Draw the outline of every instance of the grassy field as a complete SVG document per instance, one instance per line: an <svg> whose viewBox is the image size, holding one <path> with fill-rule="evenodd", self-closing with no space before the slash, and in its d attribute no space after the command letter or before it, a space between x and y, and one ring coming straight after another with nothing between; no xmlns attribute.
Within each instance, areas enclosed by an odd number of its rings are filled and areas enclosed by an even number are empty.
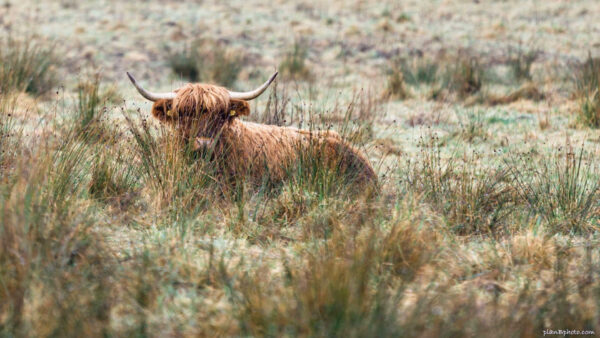
<svg viewBox="0 0 600 338"><path fill-rule="evenodd" d="M543 336L545 330L578 330L592 335L600 333L600 148L600 8L595 1L379 1L331 1L326 5L308 1L144 1L4 0L0 9L0 336L348 336L352 337ZM172 131L149 116L150 104L137 94L124 73L129 70L149 89L166 92L190 81L214 83L245 91L264 81L276 68L280 73L276 83L253 103L249 121L337 131L367 155L379 175L380 190L374 194L357 192L313 158L307 158L277 187L242 182L228 191L215 175L212 162L182 146Z"/></svg>

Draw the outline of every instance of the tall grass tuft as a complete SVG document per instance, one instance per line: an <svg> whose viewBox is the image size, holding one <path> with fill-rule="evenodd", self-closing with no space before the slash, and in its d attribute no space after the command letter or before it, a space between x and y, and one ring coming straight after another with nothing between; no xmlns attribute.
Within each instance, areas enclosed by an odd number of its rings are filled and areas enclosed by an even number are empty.
<svg viewBox="0 0 600 338"><path fill-rule="evenodd" d="M362 336L396 336L401 332L394 314L397 304L396 294L389 294L381 281L374 278L373 274L378 263L378 248L374 236L368 234L361 238L350 238L337 231L331 239L322 244L315 243L314 248L308 249L297 258L282 261L283 270L282 277L268 281L262 278L260 268L242 277L239 288L240 299L235 303L239 313L237 317L243 335L266 335L337 336L353 335Z"/></svg>
<svg viewBox="0 0 600 338"><path fill-rule="evenodd" d="M133 201L135 194L138 179L135 167L131 165L131 160L125 152L118 151L116 155L107 150L94 157L90 181L88 187L88 192L92 197L101 201L115 205L123 209L130 205Z"/></svg>
<svg viewBox="0 0 600 338"><path fill-rule="evenodd" d="M232 86L236 82L241 69L244 56L242 52L225 47L222 43L206 39L196 39L182 49L170 53L169 58L169 63L172 69L175 74L193 82L210 82L225 86Z"/></svg>
<svg viewBox="0 0 600 338"><path fill-rule="evenodd" d="M448 88L459 96L459 98L463 99L480 91L483 85L484 68L478 57L473 55L466 51L460 51L455 58L454 62L449 64L445 74Z"/></svg>
<svg viewBox="0 0 600 338"><path fill-rule="evenodd" d="M263 112L259 116L258 120L262 123L273 125L280 125L292 124L294 116L293 118L291 107L291 100L289 96L287 87L283 86L276 80L271 86L267 103Z"/></svg>
<svg viewBox="0 0 600 338"><path fill-rule="evenodd" d="M449 98L453 95L462 100L470 97L480 92L483 87L485 69L480 57L467 50L460 50L450 56L441 55L435 60L426 57L418 56L392 60L388 77L387 94L395 94L399 98L405 98L407 94L407 85L418 87L425 85L430 86L430 98L438 100L444 100Z"/></svg>
<svg viewBox="0 0 600 338"><path fill-rule="evenodd" d="M385 113L382 100L371 90L361 90L354 93L350 101L341 113L342 117L341 124L337 126L342 136L352 143L361 146L372 140L375 136L375 125Z"/></svg>
<svg viewBox="0 0 600 338"><path fill-rule="evenodd" d="M53 89L57 84L57 67L59 64L59 60L55 53L53 45L41 40L37 40L30 37L19 39L11 37L7 37L0 40L0 95L5 95L10 92L17 91L24 91L36 95L41 95L46 93Z"/></svg>
<svg viewBox="0 0 600 338"><path fill-rule="evenodd" d="M393 99L406 99L409 95L406 84L403 71L401 67L395 61L392 65L387 72L387 81L384 96Z"/></svg>
<svg viewBox="0 0 600 338"><path fill-rule="evenodd" d="M352 182L357 178L349 177L344 171L345 168L338 162L342 159L327 159L323 156L328 150L324 149L324 145L316 140L315 140L306 145L298 145L296 152L297 159L295 164L288 167L288 176L287 183L292 191L298 189L298 193L302 194L307 191L317 194L319 201L335 195L344 193L346 189L352 186Z"/></svg>
<svg viewBox="0 0 600 338"><path fill-rule="evenodd" d="M308 56L308 45L303 40L298 40L294 42L291 50L287 51L279 67L279 69L285 77L287 77L298 80L312 80L313 75L306 63L306 60Z"/></svg>
<svg viewBox="0 0 600 338"><path fill-rule="evenodd" d="M467 113L465 117L461 116L460 120L461 130L456 132L461 138L470 143L474 142L476 140L481 140L485 141L488 137L488 128L482 112L478 111L472 112L472 111Z"/></svg>
<svg viewBox="0 0 600 338"><path fill-rule="evenodd" d="M540 216L549 223L554 232L571 233L586 233L597 229L598 205L597 200L600 193L597 170L594 162L585 159L583 146L577 154L569 143L559 149L551 159L533 162L527 159L527 155L522 159L515 159L509 162L509 168L516 190L521 198L529 207L534 214Z"/></svg>
<svg viewBox="0 0 600 338"><path fill-rule="evenodd" d="M134 159L138 164L138 173L146 185L151 188L157 198L154 205L159 210L185 210L193 213L204 207L209 198L213 198L218 185L212 183L218 183L213 167L208 164L212 155L211 151L203 152L194 151L191 144L187 144L175 133L170 132L163 128L157 129L151 128L144 119L139 124L131 116L125 115L129 130L133 137L134 148L133 153Z"/></svg>
<svg viewBox="0 0 600 338"><path fill-rule="evenodd" d="M404 59L397 61L400 65L404 80L409 84L414 86L422 84L434 84L438 79L439 74L438 73L440 67L437 62L429 58L424 57L413 57Z"/></svg>
<svg viewBox="0 0 600 338"><path fill-rule="evenodd" d="M74 108L71 124L67 126L69 133L76 135L81 139L88 143L104 142L103 143L115 141L113 132L107 122L106 117L108 109L107 104L115 99L114 88L101 89L101 78L100 74L94 74L80 80L77 86L78 99Z"/></svg>
<svg viewBox="0 0 600 338"><path fill-rule="evenodd" d="M507 173L502 169L487 168L480 165L476 154L464 156L462 160L453 158L443 159L440 148L437 144L438 138L434 135L420 143L421 150L415 161L409 160L404 171L405 175L404 180L408 190L420 197L445 219L451 230L459 234L471 234L494 233L503 230L503 222L512 212L510 188L508 184Z"/></svg>
<svg viewBox="0 0 600 338"><path fill-rule="evenodd" d="M99 91L100 89L100 79L98 73L91 79L79 81L78 88L77 117L78 129L83 130L88 128L92 122L97 121L99 117L101 108L101 103Z"/></svg>
<svg viewBox="0 0 600 338"><path fill-rule="evenodd" d="M417 221L422 215L414 209L415 205L407 205L399 199L396 206L364 215L373 205L362 203L352 203L339 209L340 214L327 237L305 237L308 243L297 255L285 256L275 262L280 272L273 278L265 279L263 274L268 268L262 262L252 271L241 276L234 301L238 322L243 335L270 335L337 336L341 335L376 336L395 336L406 333L402 317L394 314L400 309L405 298L406 285L415 278L420 270L433 262L440 251L441 236L432 235L435 226ZM324 206L313 209L326 213L335 209L337 204L320 204ZM348 214L350 205L355 208Z"/></svg>
<svg viewBox="0 0 600 338"><path fill-rule="evenodd" d="M594 128L600 128L600 59L594 58L589 53L587 60L575 70L574 74L575 90L575 96L579 101L578 118L585 124Z"/></svg>
<svg viewBox="0 0 600 338"><path fill-rule="evenodd" d="M100 236L91 229L95 221L86 205L80 203L86 168L85 147L69 142L54 152L46 152L42 149L34 161L27 164L12 183L0 185L0 285L0 332L4 335L59 335L68 332L74 335L101 335L109 333L108 322L112 304L110 296L112 270L111 259Z"/></svg>
<svg viewBox="0 0 600 338"><path fill-rule="evenodd" d="M527 51L522 48L518 48L515 52L513 49L509 50L509 54L507 62L506 62L513 75L514 79L518 81L532 81L532 76L531 70L533 63L539 58L539 52L536 50L531 50Z"/></svg>

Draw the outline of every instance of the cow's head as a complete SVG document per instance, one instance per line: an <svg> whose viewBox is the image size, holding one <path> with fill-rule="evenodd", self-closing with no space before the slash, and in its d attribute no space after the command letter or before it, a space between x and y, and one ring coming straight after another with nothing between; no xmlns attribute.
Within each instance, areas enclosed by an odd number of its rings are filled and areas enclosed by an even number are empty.
<svg viewBox="0 0 600 338"><path fill-rule="evenodd" d="M195 141L198 147L211 145L225 123L241 115L247 115L251 112L248 102L262 94L279 73L275 72L264 84L254 90L247 92L234 92L219 86L207 84L187 84L173 92L161 93L153 93L140 86L132 75L127 73L130 80L144 98L154 102L152 109L152 114L161 121L176 126L182 133L185 138Z"/></svg>

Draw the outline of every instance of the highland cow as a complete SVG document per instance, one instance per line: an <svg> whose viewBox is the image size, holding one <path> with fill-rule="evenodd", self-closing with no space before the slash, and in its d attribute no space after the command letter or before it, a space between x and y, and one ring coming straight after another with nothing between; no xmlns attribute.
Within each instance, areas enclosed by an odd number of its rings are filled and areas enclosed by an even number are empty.
<svg viewBox="0 0 600 338"><path fill-rule="evenodd" d="M311 131L242 121L239 117L249 115L251 110L248 101L260 96L276 77L277 73L255 90L248 92L233 92L219 86L207 84L187 84L173 92L165 93L153 93L146 90L137 83L133 76L127 73L131 81L142 96L153 102L152 115L159 120L174 127L181 138L188 142L194 142L195 150L210 150L213 159L218 165L218 170L230 180L236 180L241 178L252 179L256 182L281 182L297 165L307 165L308 159L319 163L358 187L377 186L377 177L367 158L345 141L335 131Z"/></svg>

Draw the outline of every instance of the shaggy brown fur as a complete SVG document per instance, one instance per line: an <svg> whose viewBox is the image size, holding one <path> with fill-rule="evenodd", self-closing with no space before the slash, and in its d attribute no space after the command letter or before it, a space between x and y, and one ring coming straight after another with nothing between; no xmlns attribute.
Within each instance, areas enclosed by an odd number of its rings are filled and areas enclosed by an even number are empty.
<svg viewBox="0 0 600 338"><path fill-rule="evenodd" d="M318 160L322 164L357 183L367 183L376 185L377 177L367 159L357 150L347 143L334 131L321 131L317 132L302 130L295 128L274 126L241 121L237 116L250 114L250 107L246 101L230 99L227 90L221 87L203 84L188 84L176 91L177 95L174 100L157 100L152 109L152 114L161 121L175 126L185 140L190 141L194 139L198 148L209 147L221 172L230 178L248 177L260 183L265 177L274 182L283 180L291 168L305 155L309 158Z"/></svg>

